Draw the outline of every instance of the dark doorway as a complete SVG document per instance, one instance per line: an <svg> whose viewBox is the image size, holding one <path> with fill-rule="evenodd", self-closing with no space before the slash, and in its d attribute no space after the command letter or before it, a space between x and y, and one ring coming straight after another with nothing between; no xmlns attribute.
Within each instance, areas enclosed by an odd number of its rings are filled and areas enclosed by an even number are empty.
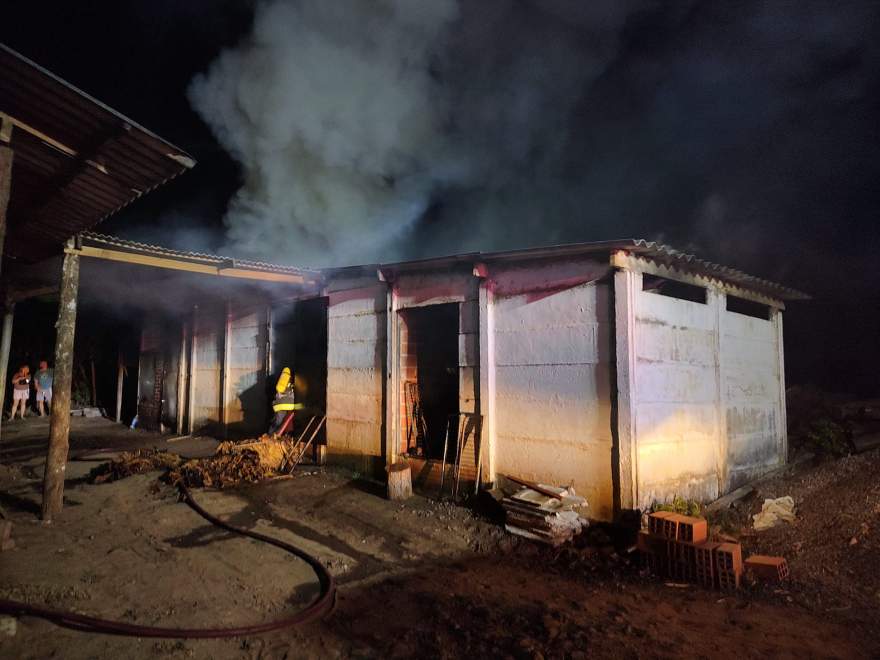
<svg viewBox="0 0 880 660"><path fill-rule="evenodd" d="M407 328L407 354L415 359L415 370L409 369L409 379L416 382L420 409L425 422L424 456L429 459L443 457L445 439L449 430L450 441L447 453L447 460L454 459L456 449L454 440L457 436L459 401L458 337L459 333L459 304L452 303L405 310L404 318Z"/></svg>
<svg viewBox="0 0 880 660"><path fill-rule="evenodd" d="M295 415L292 433L296 436L302 432L312 417L320 418L326 414L328 365L328 298L322 297L273 305L271 312L269 375L266 385L269 401L275 397L275 386L283 368L288 366L294 373L295 397L297 402L306 407ZM325 444L326 431L324 426L313 440L317 444Z"/></svg>

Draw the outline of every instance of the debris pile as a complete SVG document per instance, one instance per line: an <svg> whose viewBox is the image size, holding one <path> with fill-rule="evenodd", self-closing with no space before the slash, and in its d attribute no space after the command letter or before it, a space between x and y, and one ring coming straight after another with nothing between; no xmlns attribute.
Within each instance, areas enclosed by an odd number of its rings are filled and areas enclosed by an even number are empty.
<svg viewBox="0 0 880 660"><path fill-rule="evenodd" d="M213 457L189 460L170 470L167 477L171 484L183 483L186 487L211 487L222 488L244 482L255 483L275 475L281 470L287 455L291 452L293 443L289 441L276 439L269 436L263 436L259 440L242 443L224 442L219 445Z"/></svg>
<svg viewBox="0 0 880 660"><path fill-rule="evenodd" d="M117 458L92 470L89 477L93 484L117 480L136 474L165 469L164 480L172 484L181 483L188 487L211 487L222 488L244 482L254 483L279 474L293 460L297 443L292 440L265 435L258 439L241 442L224 442L219 445L214 455L206 458L186 460L177 455L153 449L124 452Z"/></svg>
<svg viewBox="0 0 880 660"><path fill-rule="evenodd" d="M588 521L580 514L586 512L587 504L585 498L577 496L573 488L559 488L508 477L509 480L519 485L515 492L501 500L506 516L505 530L513 534L555 546L568 542L588 526Z"/></svg>
<svg viewBox="0 0 880 660"><path fill-rule="evenodd" d="M93 469L89 475L90 482L97 484L114 481L138 474L159 470L166 470L177 466L183 461L179 456L154 449L146 449L120 453L119 457L107 463L102 464Z"/></svg>

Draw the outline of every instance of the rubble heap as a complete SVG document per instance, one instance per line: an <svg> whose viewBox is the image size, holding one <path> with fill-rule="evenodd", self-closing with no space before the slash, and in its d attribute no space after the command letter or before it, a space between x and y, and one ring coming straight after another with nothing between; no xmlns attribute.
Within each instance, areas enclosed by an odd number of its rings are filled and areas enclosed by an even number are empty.
<svg viewBox="0 0 880 660"><path fill-rule="evenodd" d="M124 452L117 458L94 469L90 475L92 483L113 481L136 474L165 469L164 480L174 485L181 483L188 487L209 487L224 488L244 482L254 483L279 474L286 467L294 452L294 441L287 439L279 439L265 434L258 439L241 442L222 442L212 457L187 460L177 455L153 449Z"/></svg>
<svg viewBox="0 0 880 660"><path fill-rule="evenodd" d="M505 529L513 534L552 545L557 546L569 541L587 527L589 521L580 514L586 513L587 505L585 498L576 495L573 488L559 488L536 483L539 490L528 487L519 488L513 494L502 499L502 506L506 515Z"/></svg>

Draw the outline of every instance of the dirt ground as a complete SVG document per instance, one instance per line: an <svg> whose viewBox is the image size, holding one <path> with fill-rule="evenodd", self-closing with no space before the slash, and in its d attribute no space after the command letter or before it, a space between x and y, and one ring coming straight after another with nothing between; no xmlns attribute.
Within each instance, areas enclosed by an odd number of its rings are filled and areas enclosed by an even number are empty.
<svg viewBox="0 0 880 660"><path fill-rule="evenodd" d="M319 624L255 637L220 640L150 640L81 633L28 617L18 621L15 636L0 636L0 658L277 658L494 657L509 658L662 657L879 657L877 569L879 453L875 452L817 466L803 465L762 485L759 494L728 515L724 522L735 529L766 495L792 494L798 503L798 523L742 539L749 549L784 552L790 559L794 579L782 589L747 588L734 595L692 587L678 588L646 576L603 548L553 550L509 538L498 526L470 509L416 497L401 505L383 499L379 485L338 470L305 467L296 478L227 491L200 491L194 494L205 508L240 526L288 540L320 558L339 581L338 607ZM15 524L16 549L0 555L0 595L138 623L180 626L223 626L271 620L300 607L317 593L314 576L302 562L275 548L216 529L195 514L153 473L101 485L88 484L85 475L96 463L70 461L65 513L48 527L37 520L42 456L48 427L44 419L4 426L0 454L0 502ZM210 451L210 440L168 442L157 436L128 430L103 420L73 419L72 454L88 448L154 446L197 453Z"/></svg>

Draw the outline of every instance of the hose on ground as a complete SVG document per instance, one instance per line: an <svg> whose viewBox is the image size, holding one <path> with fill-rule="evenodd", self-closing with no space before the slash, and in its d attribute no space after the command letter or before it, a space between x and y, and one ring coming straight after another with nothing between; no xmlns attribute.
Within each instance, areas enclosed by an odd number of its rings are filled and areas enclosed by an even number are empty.
<svg viewBox="0 0 880 660"><path fill-rule="evenodd" d="M178 485L182 498L195 512L212 524L230 532L270 544L294 555L306 562L317 575L320 585L320 593L305 609L284 618L264 623L228 628L176 628L145 626L109 620L17 601L0 599L0 614L15 616L32 616L42 618L62 626L87 632L151 638L225 638L254 635L283 629L315 621L327 615L335 607L336 591L335 580L317 558L290 544L263 534L237 527L223 521L204 510L195 500L183 483Z"/></svg>

